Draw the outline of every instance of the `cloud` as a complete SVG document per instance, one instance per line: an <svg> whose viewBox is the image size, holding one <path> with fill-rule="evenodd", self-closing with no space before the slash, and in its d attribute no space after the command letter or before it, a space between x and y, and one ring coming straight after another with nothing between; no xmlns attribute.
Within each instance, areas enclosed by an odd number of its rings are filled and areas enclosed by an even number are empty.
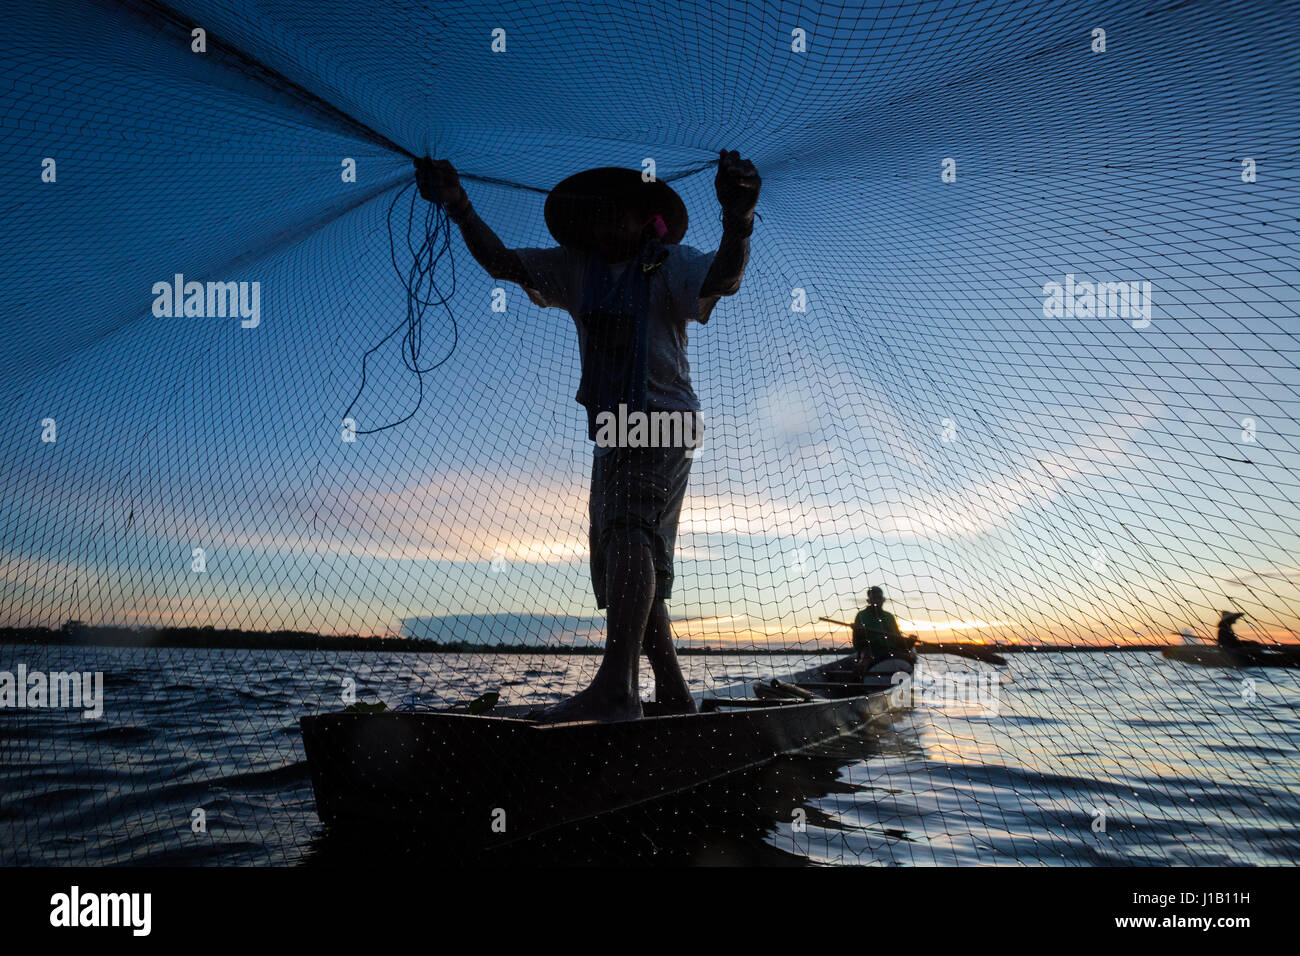
<svg viewBox="0 0 1300 956"><path fill-rule="evenodd" d="M1300 567L1293 566L1257 571L1248 571L1229 578L1220 578L1225 584L1241 587L1247 587L1253 583L1267 581L1280 581L1292 584L1300 584Z"/></svg>
<svg viewBox="0 0 1300 956"><path fill-rule="evenodd" d="M1043 467L1026 466L1014 473L972 483L943 495L930 491L903 495L890 500L855 502L852 509L839 502L778 501L756 495L711 495L687 497L679 527L679 536L709 535L814 539L876 537L923 538L973 537L1004 525L1015 513L1029 507L1048 505L1069 481L1121 465L1125 457L1119 442L1112 439L1113 449L1075 449L1044 456Z"/></svg>
<svg viewBox="0 0 1300 956"><path fill-rule="evenodd" d="M585 561L588 553L587 479L581 472L539 477L533 474L461 469L403 487L374 490L361 481L344 481L318 492L282 490L249 507L247 501L220 513L198 513L170 502L158 504L132 499L137 524L127 533L134 542L147 533L154 548L244 548L260 553L290 553L299 558L320 555L386 560L560 564ZM684 504L678 536L678 559L704 561L720 558L720 545L709 537L769 539L969 538L1006 524L1020 510L1049 504L1069 482L1124 467L1132 440L1158 416L1146 404L1133 402L1122 413L1078 436L1073 445L1033 456L1023 454L1016 469L945 490L917 480L912 489L871 500L851 500L807 490L846 466L834 457L799 458L804 468L796 496L756 488L753 476L722 472L721 492L700 492L699 488L720 486L697 479ZM77 512L88 520L106 511L103 498ZM1296 569L1280 569L1274 574L1293 574Z"/></svg>

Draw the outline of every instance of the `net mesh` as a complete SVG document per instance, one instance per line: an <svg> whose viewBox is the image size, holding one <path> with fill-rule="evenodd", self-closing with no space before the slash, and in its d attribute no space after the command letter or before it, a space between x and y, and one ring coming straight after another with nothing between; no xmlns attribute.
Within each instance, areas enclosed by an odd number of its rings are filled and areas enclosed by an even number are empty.
<svg viewBox="0 0 1300 956"><path fill-rule="evenodd" d="M455 231L433 231L411 182L413 155L450 157L480 215L511 248L552 246L541 212L548 188L581 168L653 164L691 212L686 244L715 250L722 230L713 183L718 148L739 149L764 178L745 283L690 338L691 375L708 423L681 518L671 613L683 663L697 693L811 665L810 651L847 645L847 632L817 618L851 619L870 584L883 584L904 629L926 640L1096 648L1212 639L1221 609L1246 611L1239 634L1272 645L1300 638L1297 178L1297 61L1289 3L1001 3L560 5L264 2L64 3L10 10L2 64L6 266L0 340L0 604L8 634L0 669L103 671L105 716L24 707L4 714L4 857L25 861L300 861L319 832L297 718L340 708L340 687L394 707L452 705L496 689L511 703L545 702L585 684L598 656L180 646L76 648L78 625L116 627L119 644L258 644L222 631L286 631L544 647L600 645L605 625L590 595L586 503L590 458L572 322L477 267ZM1010 653L1001 717L985 720L922 706L853 755L811 757L718 797L600 832L601 852L710 860L755 854L821 862L1296 862L1295 671L1215 671L1145 653ZM171 314L157 303L176 282L236 283L239 314ZM414 239L450 242L419 295L448 301L408 321ZM674 848L669 833L732 833L727 849ZM750 819L764 800L777 803L775 830Z"/></svg>

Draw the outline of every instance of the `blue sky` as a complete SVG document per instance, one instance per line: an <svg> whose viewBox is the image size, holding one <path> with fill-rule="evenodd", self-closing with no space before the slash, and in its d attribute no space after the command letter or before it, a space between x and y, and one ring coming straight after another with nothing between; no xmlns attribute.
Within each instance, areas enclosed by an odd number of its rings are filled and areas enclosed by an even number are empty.
<svg viewBox="0 0 1300 956"><path fill-rule="evenodd" d="M1214 618L1230 601L1251 612L1254 633L1294 639L1300 631L1297 451L1296 57L1269 8L1246 4L1171 10L1128 4L870 8L684 5L654 16L578 7L442 4L425 17L406 5L179 4L192 21L320 98L255 81L221 44L194 55L182 35L94 7L70 9L85 27L71 36L43 14L16 14L7 45L3 171L16 196L0 221L11 253L0 295L6 431L0 445L0 603L10 622L204 623L382 633L413 617L443 614L591 615L584 520L589 455L576 391L578 364L571 318L508 288L506 314L489 310L493 286L455 237L457 348L449 363L425 377L426 401L406 426L344 444L338 421L358 388L361 354L404 315L404 295L388 257L387 207L409 176L408 151L435 148L458 164L480 215L512 246L550 245L541 216L544 190L578 168L654 161L691 211L687 244L711 250L720 236L709 163L723 145L753 159L765 181L746 284L692 334L690 361L709 427L683 516L673 612L684 640L748 642L829 638L817 616L850 614L870 583L884 583L909 626L950 638L1094 640L1166 636ZM1151 282L1153 323L1142 330L1119 318L1044 318L1042 286L1065 277ZM151 286L180 272L190 279L261 282L263 322L153 316ZM415 389L393 350L378 356L357 414L363 428L409 412ZM441 356L451 339L445 315L429 312L425 356ZM39 181L44 156L58 159L58 182ZM792 28L808 31L808 53L790 51ZM357 183L340 180L342 157L357 159ZM807 290L808 312L789 310L794 287ZM57 421L58 442L39 442L43 419ZM1107 29L1107 52L1089 50L1095 26ZM1240 180L1245 156L1258 159L1257 182ZM489 51L493 28L506 29L507 52ZM209 570L191 572L192 548L204 548ZM956 159L956 182L939 179L946 157Z"/></svg>

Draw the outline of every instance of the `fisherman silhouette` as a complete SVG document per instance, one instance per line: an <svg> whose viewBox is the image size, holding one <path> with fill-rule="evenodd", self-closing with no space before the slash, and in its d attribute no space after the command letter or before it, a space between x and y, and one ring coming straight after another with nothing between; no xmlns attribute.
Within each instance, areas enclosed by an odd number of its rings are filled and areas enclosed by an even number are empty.
<svg viewBox="0 0 1300 956"><path fill-rule="evenodd" d="M1239 639L1234 633L1233 626L1237 620L1245 616L1245 612L1234 612L1225 610L1221 612L1221 616L1217 628L1217 641L1220 647L1237 648L1261 648L1265 645L1258 642Z"/></svg>
<svg viewBox="0 0 1300 956"><path fill-rule="evenodd" d="M577 399L588 411L588 435L594 443L589 510L592 584L598 608L607 608L607 637L601 664L589 688L533 717L543 721L634 719L643 716L639 693L639 658L643 649L655 674L656 700L664 713L690 713L696 709L677 660L666 603L671 594L676 531L701 426L699 402L691 385L686 350L688 322L706 323L719 298L738 292L747 262L760 181L754 166L733 150L720 153L714 188L722 211L722 237L716 253L704 253L681 243L689 221L685 204L663 180L646 181L638 170L603 167L569 176L549 192L545 206L545 222L558 247L511 250L478 218L451 162L426 158L416 160L416 180L424 199L441 204L459 229L470 254L493 278L519 284L536 305L568 310L576 325L582 369ZM669 416L691 434L689 441L648 446L629 429L611 446L601 423L621 415Z"/></svg>
<svg viewBox="0 0 1300 956"><path fill-rule="evenodd" d="M855 666L859 671L865 671L883 660L893 657L915 663L915 654L908 639L903 636L894 615L883 609L885 599L883 589L873 585L867 592L867 606L854 618L852 634L853 645L857 655Z"/></svg>

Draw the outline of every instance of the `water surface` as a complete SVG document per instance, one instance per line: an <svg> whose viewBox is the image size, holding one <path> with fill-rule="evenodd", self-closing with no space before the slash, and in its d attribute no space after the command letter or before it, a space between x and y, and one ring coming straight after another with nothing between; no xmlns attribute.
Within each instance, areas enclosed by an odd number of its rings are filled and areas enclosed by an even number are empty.
<svg viewBox="0 0 1300 956"><path fill-rule="evenodd" d="M491 858L503 862L829 864L1048 864L1067 865L1294 864L1300 860L1299 670L1212 670L1165 661L1156 654L1037 654L1009 655L991 707L947 701L923 702L892 724L673 801L553 833ZM2 646L0 669L103 671L106 701L102 720L58 710L0 710L0 862L7 864L346 864L378 854L374 846L351 846L321 831L297 725L299 716L341 708L345 681L354 681L357 697L398 707L439 706L498 689L510 703L551 702L583 685L598 664L595 656L430 654ZM713 655L681 659L695 691L791 672L818 659ZM981 664L929 658L932 672L978 671ZM206 833L192 829L196 809L206 817Z"/></svg>

